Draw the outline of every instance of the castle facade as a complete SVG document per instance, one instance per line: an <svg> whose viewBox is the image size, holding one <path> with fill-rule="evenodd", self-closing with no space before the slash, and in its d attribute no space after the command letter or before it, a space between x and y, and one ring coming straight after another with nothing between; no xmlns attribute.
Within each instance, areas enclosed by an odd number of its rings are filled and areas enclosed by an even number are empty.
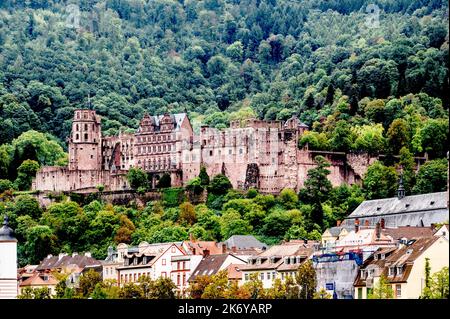
<svg viewBox="0 0 450 319"><path fill-rule="evenodd" d="M298 148L298 139L307 128L295 116L286 121L265 121L254 119L232 121L230 127L223 130L202 126L199 134L195 134L186 113L155 116L144 115L135 134L121 133L116 136L102 136L100 118L94 110L78 109L74 115L71 134L68 138L69 163L67 167L48 166L40 169L33 182L33 189L43 191L93 191L100 185L104 185L106 191L130 190L126 175L130 167L140 167L150 175L151 188L155 188L163 173L171 174L171 186L181 186L199 174L201 165L205 166L210 177L222 173L228 177L235 188L243 189L256 188L265 193L278 193L284 188L300 189L307 177L307 171L315 166L314 159L316 155L323 155L331 164L329 179L336 186L345 183L351 184L359 181L366 169L375 159L367 157L335 152L317 152Z"/></svg>

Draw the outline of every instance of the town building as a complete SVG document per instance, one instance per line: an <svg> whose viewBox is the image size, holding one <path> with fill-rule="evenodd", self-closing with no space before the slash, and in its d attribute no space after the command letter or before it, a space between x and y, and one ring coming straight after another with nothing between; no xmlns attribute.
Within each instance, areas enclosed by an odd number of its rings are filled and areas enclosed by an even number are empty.
<svg viewBox="0 0 450 319"><path fill-rule="evenodd" d="M386 228L395 228L403 226L410 226L429 227L433 224L443 223L449 221L449 211L447 198L448 192L440 192L408 196L404 196L404 193L400 189L397 197L371 200L367 200L361 203L343 222L344 226L352 226L357 219L363 224L367 223L372 226L383 219Z"/></svg>
<svg viewBox="0 0 450 319"><path fill-rule="evenodd" d="M344 252L361 252L364 260L368 258L374 251L381 247L390 247L396 245L396 242L392 237L388 236L383 233L381 223L377 223L375 227L372 227L366 222L364 226L360 226L359 220L355 220L354 229L348 232L348 234L334 243L334 245L327 245L327 251Z"/></svg>
<svg viewBox="0 0 450 319"><path fill-rule="evenodd" d="M236 251L241 250L250 250L254 249L260 251L265 250L269 247L267 245L261 242L251 235L233 235L224 242L228 250Z"/></svg>
<svg viewBox="0 0 450 319"><path fill-rule="evenodd" d="M314 255L312 259L316 274L317 285L316 290L318 291L324 289L336 299L354 299L354 289L353 284L356 276L359 270L359 266L363 263L362 251L341 252L334 252Z"/></svg>
<svg viewBox="0 0 450 319"><path fill-rule="evenodd" d="M56 287L59 281L54 276L54 275L48 272L34 272L31 277L27 278L19 284L19 290L21 295L23 293L24 289L29 288L33 289L48 288L51 297L56 295Z"/></svg>
<svg viewBox="0 0 450 319"><path fill-rule="evenodd" d="M157 116L144 115L135 133L120 133L116 136L103 136L101 128L101 120L94 110L86 109L77 109L74 113L71 135L68 137L69 163L67 167L45 166L38 171L32 185L33 190L45 191L88 192L97 191L97 186L104 185L104 191L114 191L129 190L130 186L125 176L131 167L140 167L150 175L150 188L155 188L163 174L170 174L171 186L180 186L199 174L201 165L205 166L209 175L225 174L230 180L234 188L246 189L257 188L264 193L278 193L284 188L300 189L307 176L307 171L315 166L314 156L323 155L331 164L329 178L333 185L352 184L360 180L367 168L375 159L366 155L311 151L306 147L299 150L297 142L307 127L294 116L286 121L265 121L254 119L232 121L230 127L223 130L202 126L199 135L194 133L188 117L185 113L173 114L165 114Z"/></svg>
<svg viewBox="0 0 450 319"><path fill-rule="evenodd" d="M301 264L312 256L315 251L319 248L319 242L310 241L306 242L302 240L292 240L290 241L279 245L275 245L255 256L249 257L247 265L243 265L240 269L242 273L242 284L251 280L251 275L256 274L262 282L264 288L268 288L272 287L273 282L277 277L284 281L289 276L293 277Z"/></svg>
<svg viewBox="0 0 450 319"><path fill-rule="evenodd" d="M441 236L433 236L412 239L402 243L397 247L380 248L369 258L361 266L354 283L355 295L356 299L367 299L379 281L381 276L384 275L391 286L393 293L393 297L397 299L418 299L422 293L425 286L425 262L428 257L431 269L430 273L432 274L442 269L449 266L449 244L447 239Z"/></svg>
<svg viewBox="0 0 450 319"><path fill-rule="evenodd" d="M224 254L208 255L204 256L204 257L197 266L188 280L189 284L195 282L199 276L210 276L214 275L223 270L226 270L229 281L235 281L239 279L239 274L236 273L239 271L239 265L245 265L246 261L236 256L231 253L222 253Z"/></svg>
<svg viewBox="0 0 450 319"><path fill-rule="evenodd" d="M181 249L180 244L172 243L150 244L146 242L141 242L138 247L137 251L129 249L125 252L118 249L119 253L123 259L123 266L116 267L117 273L119 280L119 286L122 286L128 282L137 283L142 276L146 276L153 280L160 278L171 278L172 268L172 257L176 256L185 255L185 252Z"/></svg>
<svg viewBox="0 0 450 319"><path fill-rule="evenodd" d="M339 226L340 225L326 229L322 235L321 240L321 244L323 248L327 250L335 247L336 241L341 240L349 233L349 228L352 228L350 227L345 228L347 227Z"/></svg>
<svg viewBox="0 0 450 319"><path fill-rule="evenodd" d="M0 299L15 299L18 294L18 287L17 274L18 270L17 263L17 240L15 237L14 232L8 225L8 218L5 214L2 226L0 229Z"/></svg>

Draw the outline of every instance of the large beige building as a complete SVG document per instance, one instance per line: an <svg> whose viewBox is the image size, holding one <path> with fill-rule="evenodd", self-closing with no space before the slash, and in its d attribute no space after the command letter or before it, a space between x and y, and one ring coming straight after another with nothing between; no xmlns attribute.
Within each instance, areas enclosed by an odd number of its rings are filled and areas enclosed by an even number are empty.
<svg viewBox="0 0 450 319"><path fill-rule="evenodd" d="M441 236L431 236L410 240L399 247L381 248L374 253L361 267L354 284L355 290L355 297L359 299L366 299L380 280L381 275L384 275L391 286L394 299L418 299L422 293L425 286L425 262L428 257L432 274L442 269L449 266L449 243L447 239Z"/></svg>
<svg viewBox="0 0 450 319"><path fill-rule="evenodd" d="M209 175L213 176L222 173L228 177L235 188L247 189L253 187L265 193L277 193L286 187L299 190L306 179L308 170L315 166L314 156L323 155L331 163L329 179L335 186L344 183L351 184L359 180L374 159L363 155L328 152L318 152L298 148L298 139L307 128L295 116L286 121L265 121L254 119L231 122L230 128L219 130L203 126L199 135L194 133L188 117L185 113L154 116L144 115L135 134L121 133L117 136L102 136L101 120L94 110L78 109L74 115L71 134L68 138L69 165L65 167L44 167L39 170L33 183L33 189L43 191L94 191L99 185L103 185L106 191L128 190L129 186L125 176L131 167L140 167L150 175L150 187L155 188L162 175L166 173L170 174L172 186L181 186L194 177L198 176L201 166L205 166Z"/></svg>

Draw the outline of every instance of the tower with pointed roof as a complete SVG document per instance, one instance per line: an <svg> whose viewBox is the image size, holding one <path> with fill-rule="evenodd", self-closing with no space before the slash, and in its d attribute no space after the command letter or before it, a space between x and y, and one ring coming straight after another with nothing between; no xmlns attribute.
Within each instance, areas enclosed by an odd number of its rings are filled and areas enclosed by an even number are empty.
<svg viewBox="0 0 450 319"><path fill-rule="evenodd" d="M18 291L17 270L17 240L14 235L14 231L8 226L8 218L5 214L3 222L3 225L0 229L0 299L13 299L17 298Z"/></svg>

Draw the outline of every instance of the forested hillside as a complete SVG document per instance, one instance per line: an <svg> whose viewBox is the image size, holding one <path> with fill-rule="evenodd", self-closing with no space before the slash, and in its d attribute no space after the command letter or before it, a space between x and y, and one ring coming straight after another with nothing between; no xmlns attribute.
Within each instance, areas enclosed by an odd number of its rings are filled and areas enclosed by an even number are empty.
<svg viewBox="0 0 450 319"><path fill-rule="evenodd" d="M255 115L267 119L285 119L296 113L308 126L331 115L346 119L357 114L354 125L380 123L385 111L391 116L383 124L386 131L393 118L403 116L395 111L412 103L419 115L434 118L448 117L448 6L446 1L434 0L408 1L389 0L379 1L354 0L340 1L294 0L77 0L4 0L0 5L0 144L9 143L23 132L32 129L51 133L63 142L68 134L74 108L87 106L90 95L93 107L104 117L103 125L108 134L116 133L120 127L135 128L144 111L154 113L187 111L196 124L200 121L219 127L227 125L230 118ZM377 16L367 11L370 3L378 4L380 11ZM76 13L72 3L80 8L79 26L71 22ZM386 99L369 108L366 99ZM379 18L374 26L367 23L372 17ZM416 94L400 101L392 99L410 94Z"/></svg>

